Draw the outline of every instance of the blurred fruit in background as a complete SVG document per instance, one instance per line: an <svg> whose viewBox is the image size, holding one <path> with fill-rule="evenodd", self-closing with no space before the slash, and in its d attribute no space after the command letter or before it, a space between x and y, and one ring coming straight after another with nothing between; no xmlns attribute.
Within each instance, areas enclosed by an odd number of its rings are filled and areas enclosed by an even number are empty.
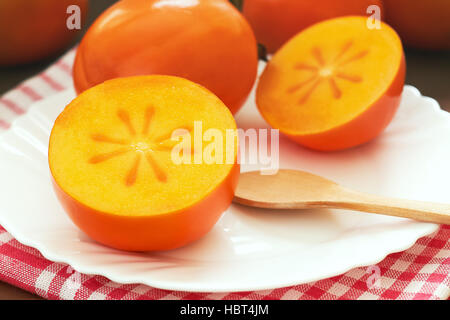
<svg viewBox="0 0 450 320"><path fill-rule="evenodd" d="M123 0L118 2L103 13L88 30L78 49L74 67L74 84L78 93L109 79L137 75L159 74L179 76L203 85L214 93L235 113L245 101L256 79L257 67L257 43L251 28L245 19L230 2L222 0Z"/></svg>
<svg viewBox="0 0 450 320"><path fill-rule="evenodd" d="M385 8L387 22L399 33L405 45L418 48L427 49L450 49L450 0L382 0Z"/></svg>
<svg viewBox="0 0 450 320"><path fill-rule="evenodd" d="M243 6L243 12L253 28L258 42L264 45L270 54L279 49L285 42L304 29L315 23L328 19L340 16L351 15L366 15L368 6L376 5L383 9L381 0L276 0L245 0Z"/></svg>
<svg viewBox="0 0 450 320"><path fill-rule="evenodd" d="M72 15L67 12L67 8L72 5L77 5L81 10L81 22L84 22L89 0L0 0L0 66L14 65L28 63L43 59L55 54L69 44L80 30L75 29L71 31L67 26L67 19Z"/></svg>

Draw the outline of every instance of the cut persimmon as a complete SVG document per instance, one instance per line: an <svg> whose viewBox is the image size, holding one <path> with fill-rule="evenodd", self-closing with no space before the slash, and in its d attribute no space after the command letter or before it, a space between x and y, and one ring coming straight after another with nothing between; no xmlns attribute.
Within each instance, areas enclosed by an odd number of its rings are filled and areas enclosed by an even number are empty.
<svg viewBox="0 0 450 320"><path fill-rule="evenodd" d="M292 39L276 53L264 70L257 88L257 102L258 108L265 119L271 126L278 129L299 144L318 150L337 150L357 146L374 138L390 123L399 105L405 77L405 64L402 44L396 32L384 23L380 22L379 28L370 29L366 17L353 16L333 19L316 24L300 33Z"/></svg>
<svg viewBox="0 0 450 320"><path fill-rule="evenodd" d="M214 94L199 85L181 78L168 76L144 76L110 80L86 91L71 102L56 120L50 137L49 162L57 195L64 207L75 224L94 240L114 248L135 251L166 250L179 247L198 239L209 231L232 201L239 173L239 166L236 161L237 143L216 138L225 137L229 131L236 131L236 124L230 111ZM189 161L210 147L207 143L192 138L199 123L203 133L213 129L216 133L213 143L220 146L214 155L215 162ZM179 151L187 152L187 161L180 162L174 161L174 149L179 143L187 141Z"/></svg>

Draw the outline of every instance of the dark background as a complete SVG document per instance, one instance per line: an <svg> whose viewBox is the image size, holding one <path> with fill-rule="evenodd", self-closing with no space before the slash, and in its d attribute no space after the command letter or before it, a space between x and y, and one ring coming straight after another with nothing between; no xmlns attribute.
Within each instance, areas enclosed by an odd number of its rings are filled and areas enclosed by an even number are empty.
<svg viewBox="0 0 450 320"><path fill-rule="evenodd" d="M406 49L407 71L407 76L406 83L417 87L423 95L429 96L437 100L443 109L450 111L450 52L431 52L408 49ZM58 56L33 64L11 68L0 68L0 96L7 91L13 88L22 81L33 76L46 68L65 52L61 52ZM41 299L38 297L4 283L0 283L0 299ZM118 0L91 0L88 16L87 27L91 24L98 15ZM81 33L72 45L74 45L81 39L82 35ZM88 28L85 27L84 31Z"/></svg>

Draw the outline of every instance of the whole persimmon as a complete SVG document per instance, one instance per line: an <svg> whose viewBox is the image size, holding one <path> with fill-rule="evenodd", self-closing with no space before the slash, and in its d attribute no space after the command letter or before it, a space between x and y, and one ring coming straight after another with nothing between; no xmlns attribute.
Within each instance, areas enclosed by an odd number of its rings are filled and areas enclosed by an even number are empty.
<svg viewBox="0 0 450 320"><path fill-rule="evenodd" d="M62 49L69 44L79 31L77 28L68 28L67 23L73 14L81 14L78 18L80 22L80 26L84 22L88 5L88 0L0 0L0 66L15 65L33 62L48 57ZM74 5L78 6L80 11L73 11L70 7Z"/></svg>
<svg viewBox="0 0 450 320"><path fill-rule="evenodd" d="M277 51L282 45L299 32L315 23L328 19L340 16L351 15L365 15L369 6L376 5L382 10L382 0L279 0L244 0L243 11L244 15L248 20L252 27L259 43L263 44L270 53Z"/></svg>
<svg viewBox="0 0 450 320"><path fill-rule="evenodd" d="M90 28L78 48L74 68L74 83L78 94L89 88L112 78L141 75L158 74L170 75L182 77L203 85L218 96L234 114L241 107L250 92L256 78L258 61L256 40L250 26L238 10L226 0L122 0L105 11Z"/></svg>
<svg viewBox="0 0 450 320"><path fill-rule="evenodd" d="M450 49L450 0L384 0L384 4L386 9L386 20L400 35L405 44L408 46L425 49Z"/></svg>

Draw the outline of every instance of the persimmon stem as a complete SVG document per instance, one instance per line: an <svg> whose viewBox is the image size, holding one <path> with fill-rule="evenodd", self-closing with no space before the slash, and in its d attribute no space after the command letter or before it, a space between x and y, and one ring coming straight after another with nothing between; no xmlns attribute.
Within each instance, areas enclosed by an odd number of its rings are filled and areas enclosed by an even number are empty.
<svg viewBox="0 0 450 320"><path fill-rule="evenodd" d="M261 60L267 62L268 60L266 47L264 45L260 44L258 44L258 56L259 60ZM243 7L244 0L228 0L240 11L242 11Z"/></svg>
<svg viewBox="0 0 450 320"><path fill-rule="evenodd" d="M242 10L243 2L245 0L229 0L237 9L241 11Z"/></svg>
<svg viewBox="0 0 450 320"><path fill-rule="evenodd" d="M258 56L259 60L261 60L267 62L268 60L267 54L267 50L265 46L261 44L258 44Z"/></svg>

